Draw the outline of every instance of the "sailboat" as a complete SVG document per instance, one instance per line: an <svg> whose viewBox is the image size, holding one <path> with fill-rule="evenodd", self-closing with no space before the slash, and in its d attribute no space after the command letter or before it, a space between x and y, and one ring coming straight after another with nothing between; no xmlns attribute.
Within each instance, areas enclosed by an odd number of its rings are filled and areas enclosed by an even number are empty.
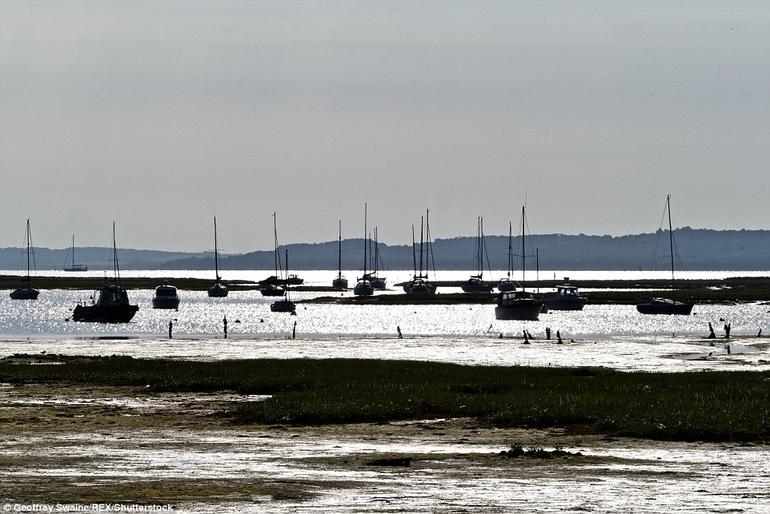
<svg viewBox="0 0 770 514"><path fill-rule="evenodd" d="M419 269L417 263L415 234L414 225L412 225L413 266L414 270L413 279L402 287L406 294L413 296L428 296L436 293L436 286L428 281L427 265L428 261L428 254L432 255L432 250L429 223L429 211L427 209L425 219L421 217ZM425 221L425 239L427 239L427 251L424 251L423 221Z"/></svg>
<svg viewBox="0 0 770 514"><path fill-rule="evenodd" d="M521 250L522 266L522 274L521 289L517 291L499 292L498 301L495 311L495 317L499 320L537 320L542 309L543 305L542 300L536 298L530 293L526 292L525 286L526 266L525 239L526 218L524 205L522 208L522 230L521 234L522 242Z"/></svg>
<svg viewBox="0 0 770 514"><path fill-rule="evenodd" d="M474 292L490 292L494 286L490 283L483 280L484 256L485 246L483 228L483 217L477 217L477 233L475 257L477 258L477 275L473 275L465 282L461 286L462 290L467 293Z"/></svg>
<svg viewBox="0 0 770 514"><path fill-rule="evenodd" d="M88 270L88 266L84 264L76 264L75 257L75 236L73 233L72 238L72 242L71 249L69 250L65 259L65 264L63 270L66 272L83 272Z"/></svg>
<svg viewBox="0 0 770 514"><path fill-rule="evenodd" d="M289 295L289 291L288 287L284 290L284 294L282 299L276 301L270 305L271 312L288 312L296 315L296 306L294 302L290 300ZM285 269L288 274L288 249L285 249Z"/></svg>
<svg viewBox="0 0 770 514"><path fill-rule="evenodd" d="M216 216L213 217L214 235L214 252L215 274L215 278L216 282L208 289L208 297L226 297L228 294L228 290L226 286L220 282L221 278L219 274L218 261L218 252L217 229Z"/></svg>
<svg viewBox="0 0 770 514"><path fill-rule="evenodd" d="M357 296L372 296L374 292L374 288L367 277L367 248L368 244L367 235L367 226L368 206L365 202L365 211L364 234L363 242L364 246L363 273L362 277L358 278L354 290L354 294Z"/></svg>
<svg viewBox="0 0 770 514"><path fill-rule="evenodd" d="M274 275L260 281L260 293L264 296L284 296L285 292L285 288L280 286L279 284L283 283L280 272L281 268L279 250L278 246L276 212L273 213L274 235Z"/></svg>
<svg viewBox="0 0 770 514"><path fill-rule="evenodd" d="M105 284L98 293L98 299L90 305L79 304L74 308L72 317L73 321L112 323L128 323L139 309L138 305L131 305L128 298L127 291L120 285L120 275L115 233L117 228L113 221L113 279L111 284Z"/></svg>
<svg viewBox="0 0 770 514"><path fill-rule="evenodd" d="M664 298L653 298L648 302L637 304L637 311L643 314L663 314L686 315L691 314L694 304L690 303L686 303L672 299ZM670 254L671 280L671 285L672 295L675 290L674 256L673 232L672 228L670 202L670 195L666 196L666 208L668 215Z"/></svg>
<svg viewBox="0 0 770 514"><path fill-rule="evenodd" d="M30 270L32 247L31 239L30 220L27 218L26 225L25 239L26 241L26 286L21 287L16 289L10 293L10 298L16 300L37 300L39 293L39 291L31 287L31 279Z"/></svg>
<svg viewBox="0 0 770 514"><path fill-rule="evenodd" d="M497 286L498 291L503 292L516 291L515 282L511 278L513 264L512 241L512 225L509 220L508 252L508 256L507 277L499 280Z"/></svg>
<svg viewBox="0 0 770 514"><path fill-rule="evenodd" d="M338 242L338 273L337 278L334 279L332 283L332 287L336 289L348 289L348 281L342 274L342 260L341 256L342 252L341 222L339 219Z"/></svg>
<svg viewBox="0 0 770 514"><path fill-rule="evenodd" d="M370 252L372 260L371 266L373 271L370 273L365 275L365 277L371 284L374 289L378 290L382 290L386 289L386 278L378 276L379 267L383 263L379 253L378 232L377 227L374 228L374 238L369 238ZM371 248L372 242L374 249Z"/></svg>

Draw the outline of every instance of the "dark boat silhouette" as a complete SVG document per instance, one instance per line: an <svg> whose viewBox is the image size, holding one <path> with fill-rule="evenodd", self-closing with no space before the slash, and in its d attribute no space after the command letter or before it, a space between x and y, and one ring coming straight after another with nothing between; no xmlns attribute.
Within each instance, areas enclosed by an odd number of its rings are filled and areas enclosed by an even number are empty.
<svg viewBox="0 0 770 514"><path fill-rule="evenodd" d="M27 229L24 237L26 241L27 253L27 270L26 285L12 291L11 292L11 300L37 300L40 291L32 287L32 278L30 274L30 264L31 258L29 257L33 254L32 247L32 233L29 227L29 218L27 221Z"/></svg>
<svg viewBox="0 0 770 514"><path fill-rule="evenodd" d="M522 281L520 290L499 293L495 314L496 319L501 320L537 320L543 307L543 301L525 290L526 257L525 248L525 232L526 222L525 207L522 207Z"/></svg>
<svg viewBox="0 0 770 514"><path fill-rule="evenodd" d="M483 228L483 217L477 217L477 229L476 248L474 257L476 260L476 266L478 273L475 275L471 275L469 279L460 286L465 293L490 292L495 286L491 283L483 280L484 257L485 246Z"/></svg>
<svg viewBox="0 0 770 514"><path fill-rule="evenodd" d="M363 241L364 245L363 273L362 277L358 278L354 290L354 295L359 296L372 296L375 290L371 283L367 277L367 248L368 244L367 235L367 221L368 207L365 202L365 212L364 235Z"/></svg>
<svg viewBox="0 0 770 514"><path fill-rule="evenodd" d="M671 299L656 297L647 302L638 304L636 309L642 314L657 314L680 315L690 315L695 304L678 301ZM676 292L674 266L674 248L672 224L671 220L670 195L666 196L666 208L668 215L669 236L670 250L671 289L672 295Z"/></svg>
<svg viewBox="0 0 770 514"><path fill-rule="evenodd" d="M260 286L259 290L262 295L270 297L275 296L283 296L285 293L285 288L279 285L283 283L281 276L282 268L280 262L280 260L277 237L276 218L276 212L273 213L274 229L274 275L267 278L259 282Z"/></svg>
<svg viewBox="0 0 770 514"><path fill-rule="evenodd" d="M569 278L565 277L563 284L557 285L557 289L556 293L543 296L544 307L550 310L582 310L588 299L580 294L577 287L569 283Z"/></svg>
<svg viewBox="0 0 770 514"><path fill-rule="evenodd" d="M338 274L336 278L332 281L332 287L336 289L348 289L348 281L342 274L342 260L341 256L342 252L341 222L339 219L338 226Z"/></svg>
<svg viewBox="0 0 770 514"><path fill-rule="evenodd" d="M428 260L433 254L430 234L429 215L429 208L424 219L421 215L421 220L419 260L419 268L418 265L414 225L412 225L413 273L413 278L403 286L405 293L411 296L428 296L436 294L436 286L429 282L428 277ZM435 262L433 262L434 273L435 275ZM422 231L425 226L425 232ZM427 244L423 245L426 240Z"/></svg>
<svg viewBox="0 0 770 514"><path fill-rule="evenodd" d="M98 291L96 300L90 305L77 305L73 311L72 320L80 322L125 323L130 321L139 309L138 305L131 305L128 298L127 292L120 284L120 275L115 236L115 224L113 221L113 267L114 275L111 284L106 284Z"/></svg>
<svg viewBox="0 0 770 514"><path fill-rule="evenodd" d="M178 309L180 301L176 287L168 284L163 284L156 287L152 303L154 309Z"/></svg>
<svg viewBox="0 0 770 514"><path fill-rule="evenodd" d="M214 235L214 252L215 274L215 283L208 290L208 297L226 297L228 294L228 290L226 286L221 283L221 278L219 274L218 263L218 252L217 229L216 216L213 217Z"/></svg>
<svg viewBox="0 0 770 514"><path fill-rule="evenodd" d="M271 312L281 312L296 313L296 306L294 302L290 300L288 286L283 290L283 294L281 299L274 302L270 305ZM276 217L275 211L273 215L274 221L274 242L276 250L276 255L278 252L277 224ZM285 261L284 266L279 266L279 269L284 270L288 275L288 249L285 249Z"/></svg>
<svg viewBox="0 0 770 514"><path fill-rule="evenodd" d="M39 291L31 287L31 277L30 270L32 249L30 223L30 219L27 219L25 236L26 242L26 285L16 289L10 293L10 298L14 300L36 300L39 295Z"/></svg>

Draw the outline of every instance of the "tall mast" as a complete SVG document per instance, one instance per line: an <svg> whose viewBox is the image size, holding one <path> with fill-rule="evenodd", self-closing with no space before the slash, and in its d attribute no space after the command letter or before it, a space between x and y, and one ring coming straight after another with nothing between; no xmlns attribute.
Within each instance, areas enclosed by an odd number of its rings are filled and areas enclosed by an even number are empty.
<svg viewBox="0 0 770 514"><path fill-rule="evenodd" d="M365 202L365 210L364 233L364 253L363 268L363 272L364 276L366 275L367 257L367 224L368 206Z"/></svg>
<svg viewBox="0 0 770 514"><path fill-rule="evenodd" d="M114 277L114 281L118 286L120 282L120 277L119 272L120 274L116 245L116 223L117 222L113 221L113 257Z"/></svg>
<svg viewBox="0 0 770 514"><path fill-rule="evenodd" d="M424 268L423 266L424 252L423 248L424 240L424 219L421 215L420 245L420 250L419 271L420 277L422 277Z"/></svg>
<svg viewBox="0 0 770 514"><path fill-rule="evenodd" d="M425 278L428 279L428 254L431 260L434 273L434 280L435 278L436 271L435 268L435 261L433 257L433 252L430 232L429 215L429 209L426 209L426 240L427 244Z"/></svg>
<svg viewBox="0 0 770 514"><path fill-rule="evenodd" d="M274 256L275 276L279 278L279 274L280 262L278 247L277 230L277 225L276 212L273 213L274 225Z"/></svg>
<svg viewBox="0 0 770 514"><path fill-rule="evenodd" d="M30 249L31 245L30 241L31 237L30 232L30 221L28 218L26 224L27 255L27 286L29 289L31 285L30 270Z"/></svg>
<svg viewBox="0 0 770 514"><path fill-rule="evenodd" d="M378 233L378 228L379 227L375 226L374 231L374 263L373 270L375 275L377 275L379 268L379 262L378 264L379 256Z"/></svg>
<svg viewBox="0 0 770 514"><path fill-rule="evenodd" d="M415 232L414 225L413 223L411 227L412 229L412 236L413 264L414 278L417 278L417 270L416 251Z"/></svg>
<svg viewBox="0 0 770 514"><path fill-rule="evenodd" d="M522 217L521 215L522 223L522 282L522 290L524 290L525 286L526 259L525 250L525 208L526 207L522 206Z"/></svg>
<svg viewBox="0 0 770 514"><path fill-rule="evenodd" d="M338 237L338 278L341 278L341 251L342 247L341 242L342 241L341 236L341 220L339 220Z"/></svg>
<svg viewBox="0 0 770 514"><path fill-rule="evenodd" d="M285 272L287 279L288 277L289 270L288 261L288 248L289 247L285 248ZM288 291L288 286L287 289Z"/></svg>
<svg viewBox="0 0 770 514"><path fill-rule="evenodd" d="M213 218L214 233L215 255L214 254L215 261L215 272L216 282L220 282L220 277L218 271L218 251L217 232L217 228L216 215Z"/></svg>
<svg viewBox="0 0 770 514"><path fill-rule="evenodd" d="M479 235L480 233L479 242L479 278L483 277L484 257L484 242L483 221L483 217L479 217Z"/></svg>
<svg viewBox="0 0 770 514"><path fill-rule="evenodd" d="M670 199L670 194L668 194L667 197L668 222L669 226L670 252L671 271L672 277L672 291L676 290L675 289L674 264L674 258L673 235L671 218Z"/></svg>
<svg viewBox="0 0 770 514"><path fill-rule="evenodd" d="M512 266L512 224L509 220L509 227L508 250L508 265L507 276L509 280L511 276Z"/></svg>

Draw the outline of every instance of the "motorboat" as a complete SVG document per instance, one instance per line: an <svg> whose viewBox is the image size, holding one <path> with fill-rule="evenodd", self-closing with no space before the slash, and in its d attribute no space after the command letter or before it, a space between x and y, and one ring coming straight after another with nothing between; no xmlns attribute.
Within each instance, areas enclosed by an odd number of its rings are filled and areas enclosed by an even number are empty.
<svg viewBox="0 0 770 514"><path fill-rule="evenodd" d="M155 294L153 298L152 303L154 309L178 309L180 299L177 292L177 288L175 286L167 284L163 284L155 287Z"/></svg>
<svg viewBox="0 0 770 514"><path fill-rule="evenodd" d="M577 287L569 283L569 278L565 277L565 283L556 286L556 293L543 296L544 307L550 310L582 310L588 300L585 296L581 296Z"/></svg>

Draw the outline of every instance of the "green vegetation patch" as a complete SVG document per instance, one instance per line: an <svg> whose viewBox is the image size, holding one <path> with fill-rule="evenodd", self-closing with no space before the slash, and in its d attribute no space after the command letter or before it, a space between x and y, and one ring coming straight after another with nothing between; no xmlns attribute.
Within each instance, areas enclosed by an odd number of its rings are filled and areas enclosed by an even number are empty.
<svg viewBox="0 0 770 514"><path fill-rule="evenodd" d="M267 394L273 396L265 401L239 403L223 414L236 423L316 425L468 416L501 427L542 427L589 425L599 431L620 435L673 440L770 440L770 372L628 373L599 368L480 367L427 362L341 359L316 360L298 359L237 360L208 362L140 359L117 357L16 356L0 360L0 381L14 383L43 383L70 382L98 385L144 386L149 395L155 391L213 391L230 390L246 394Z"/></svg>

